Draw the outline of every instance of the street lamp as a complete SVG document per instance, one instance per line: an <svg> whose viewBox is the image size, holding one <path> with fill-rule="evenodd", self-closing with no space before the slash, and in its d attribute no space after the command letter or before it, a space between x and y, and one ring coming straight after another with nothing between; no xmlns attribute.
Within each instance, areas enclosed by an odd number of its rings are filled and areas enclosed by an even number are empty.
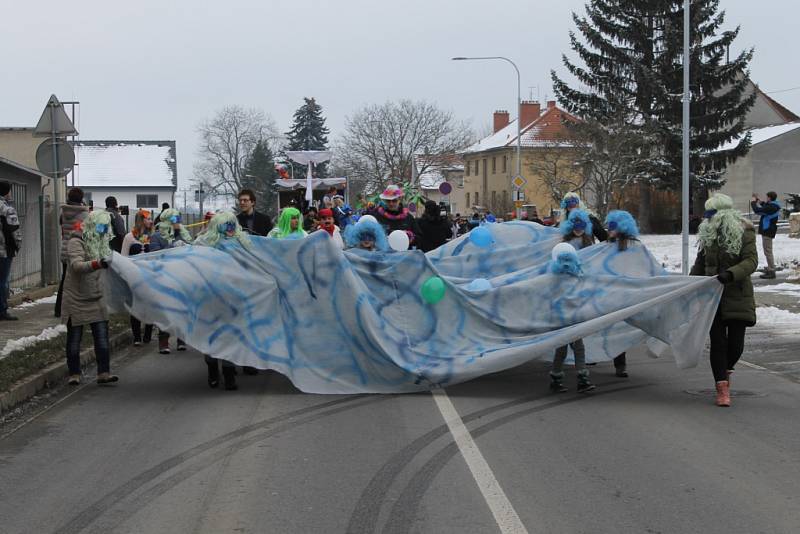
<svg viewBox="0 0 800 534"><path fill-rule="evenodd" d="M517 79L517 101L518 105L517 124L517 135L516 158L517 162L516 169L516 175L521 177L521 118L522 112L521 89L521 82L519 69L513 61L505 57L499 56L489 56L487 57L453 57L452 61L486 60L501 60L510 63L516 71ZM487 193L484 189L484 198Z"/></svg>
<svg viewBox="0 0 800 534"><path fill-rule="evenodd" d="M689 275L689 203L690 169L689 153L690 147L690 76L691 48L690 43L690 0L684 0L684 37L683 72L683 102L682 113L683 117L682 146L682 266L682 275Z"/></svg>

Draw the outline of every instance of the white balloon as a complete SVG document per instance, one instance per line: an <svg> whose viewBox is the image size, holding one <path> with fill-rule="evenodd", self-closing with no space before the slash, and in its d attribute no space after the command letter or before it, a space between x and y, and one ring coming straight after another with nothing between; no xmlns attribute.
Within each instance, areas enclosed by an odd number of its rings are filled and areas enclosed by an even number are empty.
<svg viewBox="0 0 800 534"><path fill-rule="evenodd" d="M390 246L393 250L400 251L404 251L408 250L409 245L410 241L408 236L406 232L402 230L395 230L389 234L388 238L388 242Z"/></svg>
<svg viewBox="0 0 800 534"><path fill-rule="evenodd" d="M363 215L359 218L358 223L362 222L363 221L371 221L377 224L378 223L377 219L373 216L369 214L364 214L366 215Z"/></svg>

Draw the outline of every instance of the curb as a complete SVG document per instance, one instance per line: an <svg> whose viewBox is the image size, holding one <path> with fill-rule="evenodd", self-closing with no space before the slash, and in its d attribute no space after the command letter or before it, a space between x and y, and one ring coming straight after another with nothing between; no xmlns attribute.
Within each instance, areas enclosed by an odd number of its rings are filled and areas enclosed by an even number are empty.
<svg viewBox="0 0 800 534"><path fill-rule="evenodd" d="M21 403L31 398L38 393L54 384L61 382L68 376L68 370L66 360L48 366L33 375L23 379L12 385L9 390L0 394L0 414L4 413ZM132 343L131 333L126 331L113 336L109 340L110 349L115 350ZM80 353L80 359L82 367L95 360L94 348L87 348Z"/></svg>

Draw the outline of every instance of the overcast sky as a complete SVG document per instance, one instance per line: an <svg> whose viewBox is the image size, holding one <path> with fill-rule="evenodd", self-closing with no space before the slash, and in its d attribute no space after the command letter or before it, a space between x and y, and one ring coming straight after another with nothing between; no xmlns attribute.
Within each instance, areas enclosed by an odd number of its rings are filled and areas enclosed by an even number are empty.
<svg viewBox="0 0 800 534"><path fill-rule="evenodd" d="M314 96L323 107L333 139L341 133L346 117L365 104L403 98L429 100L484 129L495 109L514 110L516 94L515 76L510 66L501 62L451 62L453 55L505 55L516 61L522 74L523 98L552 96L549 69L563 72L560 54L568 51L568 31L573 28L570 12L583 12L584 0L404 0L400 2L377 0L143 0L120 2L106 0L38 1L0 0L0 126L34 126L51 92L63 100L81 101L80 133L82 139L177 139L179 172L182 188L190 181L197 146L196 125L223 106L233 104L264 109L285 132L303 96ZM800 7L794 0L722 0L721 5L727 12L726 28L743 27L734 51L754 45L757 52L751 66L753 80L767 92L800 87L794 38ZM800 113L800 89L771 95L792 110Z"/></svg>

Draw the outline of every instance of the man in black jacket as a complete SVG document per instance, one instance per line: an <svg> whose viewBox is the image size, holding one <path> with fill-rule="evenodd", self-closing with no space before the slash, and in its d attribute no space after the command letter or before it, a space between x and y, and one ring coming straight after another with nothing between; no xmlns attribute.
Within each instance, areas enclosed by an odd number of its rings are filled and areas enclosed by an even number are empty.
<svg viewBox="0 0 800 534"><path fill-rule="evenodd" d="M251 234L265 237L273 227L273 223L268 215L255 211L256 194L250 189L244 189L239 192L238 200L240 212L236 217L243 230Z"/></svg>
<svg viewBox="0 0 800 534"><path fill-rule="evenodd" d="M777 230L777 223L780 213L781 206L777 201L777 194L773 191L767 192L768 202L761 201L757 195L753 195L751 203L752 212L762 215L761 216L758 228L758 232L762 237L762 243L763 249L767 262L767 271L759 277L765 279L775 279L776 275L773 251L773 243Z"/></svg>
<svg viewBox="0 0 800 534"><path fill-rule="evenodd" d="M118 253L121 253L122 242L127 232L126 230L125 223L119 213L117 200L113 195L105 198L106 211L110 213L112 221L111 222L113 237L110 243L111 248Z"/></svg>

